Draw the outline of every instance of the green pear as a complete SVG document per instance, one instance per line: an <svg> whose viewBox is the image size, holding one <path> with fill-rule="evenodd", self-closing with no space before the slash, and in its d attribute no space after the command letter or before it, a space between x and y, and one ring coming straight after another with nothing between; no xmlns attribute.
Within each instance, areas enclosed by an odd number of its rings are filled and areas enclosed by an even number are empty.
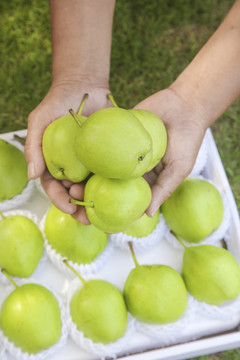
<svg viewBox="0 0 240 360"><path fill-rule="evenodd" d="M76 144L76 151L83 164L92 172L107 178L125 179L138 177L143 175L149 167L152 160L152 140L150 135L141 123L130 111L116 107L102 109L90 115L86 121L81 126L81 130L78 134Z"/></svg>
<svg viewBox="0 0 240 360"><path fill-rule="evenodd" d="M145 179L141 177L127 180L117 179L110 179L97 175L93 175L86 183L84 195L84 202L78 201L71 199L70 201L77 204L86 206L87 215L91 223L103 231L109 233L113 233L123 231L143 214L149 205L151 200L151 190Z"/></svg>
<svg viewBox="0 0 240 360"><path fill-rule="evenodd" d="M130 236L139 238L147 236L153 232L153 231L156 227L159 221L159 219L160 211L158 210L154 216L150 217L145 213L138 219L127 228L128 229L124 231L124 234L130 235Z"/></svg>
<svg viewBox="0 0 240 360"><path fill-rule="evenodd" d="M48 242L62 257L66 257L67 259L79 264L85 264L90 263L104 250L107 245L108 241L107 235L92 224L90 225L84 225L75 219L70 215L62 212L53 205L52 204L48 211L45 222L44 227L45 234Z"/></svg>
<svg viewBox="0 0 240 360"><path fill-rule="evenodd" d="M42 256L44 243L42 234L36 224L30 219L21 215L12 215L5 217L2 214L2 219L0 222L0 268L5 269L10 275L18 277L28 277L32 275L36 268Z"/></svg>
<svg viewBox="0 0 240 360"><path fill-rule="evenodd" d="M72 111L71 114L65 115L54 121L47 127L43 135L42 148L43 153L46 164L49 171L54 178L61 180L69 180L75 182L80 182L87 178L90 172L82 163L77 156L75 150L75 142L81 130L77 122L83 123L87 118L79 114L74 114ZM87 98L84 98L79 110L81 112Z"/></svg>
<svg viewBox="0 0 240 360"><path fill-rule="evenodd" d="M147 171L151 170L160 162L164 155L166 151L167 143L167 132L164 124L162 120L158 116L151 112L147 110L137 109L131 109L130 112L139 119L142 124L147 131L150 135L152 139L152 160L149 167Z"/></svg>
<svg viewBox="0 0 240 360"><path fill-rule="evenodd" d="M197 243L207 237L219 227L223 219L224 208L222 198L216 187L208 181L202 179L186 178L161 206L161 210L167 224L172 231L186 241L192 243Z"/></svg>
<svg viewBox="0 0 240 360"><path fill-rule="evenodd" d="M25 157L23 153L17 148L11 144L1 139L0 140L0 201L13 198L16 195L20 194L27 185L28 184L27 165Z"/></svg>
<svg viewBox="0 0 240 360"><path fill-rule="evenodd" d="M103 280L88 280L74 295L70 304L70 310L73 322L76 323L78 330L82 331L86 337L91 339L95 342L98 342L106 344L115 341L126 333L128 319L126 306L120 290L108 282Z"/></svg>
<svg viewBox="0 0 240 360"><path fill-rule="evenodd" d="M179 319L185 311L187 307L187 291L183 280L180 274L175 270L169 266L155 264L157 265L137 265L129 274L124 286L124 296L128 310L134 317L140 321L152 324L164 324L173 322Z"/></svg>
<svg viewBox="0 0 240 360"><path fill-rule="evenodd" d="M225 302L236 298L240 293L240 271L239 266L234 256L230 252L225 249L211 245L201 245L197 246L191 246L185 248L182 267L182 275L189 293L198 300L214 305L220 305Z"/></svg>
<svg viewBox="0 0 240 360"><path fill-rule="evenodd" d="M0 316L0 325L3 332L6 337L24 352L31 354L35 354L43 350L48 348L58 342L61 336L61 327L62 327L60 310L58 302L53 294L43 286L29 283L15 288L5 300L2 305Z"/></svg>

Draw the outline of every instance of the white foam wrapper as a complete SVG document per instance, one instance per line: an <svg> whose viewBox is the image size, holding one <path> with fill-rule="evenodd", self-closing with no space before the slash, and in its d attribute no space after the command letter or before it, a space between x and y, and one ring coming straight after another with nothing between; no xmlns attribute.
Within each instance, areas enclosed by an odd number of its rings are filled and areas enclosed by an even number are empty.
<svg viewBox="0 0 240 360"><path fill-rule="evenodd" d="M128 242L132 242L134 246L134 250L138 252L144 252L151 249L159 243L164 237L168 229L166 223L162 214L160 214L159 219L159 221L152 233L147 236L138 238L139 237L134 237L123 233L123 232L110 235L110 240L117 246L122 250L129 250L128 243Z"/></svg>
<svg viewBox="0 0 240 360"><path fill-rule="evenodd" d="M217 243L218 241L223 240L227 233L231 224L231 211L229 202L227 197L224 191L219 188L213 181L202 176L201 176L200 176L194 178L198 178L203 179L209 182L215 186L221 194L222 198L224 211L223 215L223 219L219 227L211 234L201 241L197 243L192 243L185 241L180 237L182 242L186 245L186 247L192 246L207 245L213 245ZM171 232L172 231L168 228L165 235L166 239L173 247L178 248L182 248L182 245L180 243Z"/></svg>
<svg viewBox="0 0 240 360"><path fill-rule="evenodd" d="M105 249L95 258L93 262L86 264L79 264L72 261L68 259L68 263L79 273L84 276L88 276L89 275L98 273L101 269L107 262L109 258L112 254L114 250L115 246L114 244L110 242L108 237L108 243ZM48 242L46 236L44 232L44 226L47 212L43 217L40 223L40 228L43 234L44 238L45 248L47 256L56 268L67 277L73 278L76 275L64 264L63 260L66 260L66 257L62 257Z"/></svg>
<svg viewBox="0 0 240 360"><path fill-rule="evenodd" d="M6 356L6 352L4 347L3 344L0 343L0 359L3 360L7 360Z"/></svg>
<svg viewBox="0 0 240 360"><path fill-rule="evenodd" d="M157 338L161 346L167 346L174 343L178 341L179 334L182 330L186 328L190 322L194 321L195 315L199 309L199 305L197 301L188 293L188 304L186 309L183 315L177 321L170 323L161 325L155 324L148 324L140 321L136 321L136 329L141 332L150 337Z"/></svg>
<svg viewBox="0 0 240 360"><path fill-rule="evenodd" d="M75 343L81 348L95 355L99 358L103 360L107 357L116 358L119 353L126 347L135 329L135 320L129 313L128 318L128 324L127 329L123 337L119 338L117 341L107 344L97 343L93 342L90 338L86 338L82 332L78 330L76 324L72 320L70 312L70 303L72 298L76 291L82 287L81 281L78 279L76 279L71 282L67 295L67 319L69 330L70 336Z"/></svg>
<svg viewBox="0 0 240 360"><path fill-rule="evenodd" d="M5 211L16 208L23 204L24 203L29 199L33 192L35 188L35 180L29 180L26 186L20 194L18 194L12 198L0 202L0 211ZM24 146L17 141L11 140L5 140L10 143L23 152L24 152Z"/></svg>
<svg viewBox="0 0 240 360"><path fill-rule="evenodd" d="M36 214L28 210L24 210L19 209L15 210L11 210L3 213L4 216L11 216L20 215L26 217L34 222L38 227L39 229L39 220ZM37 276L42 270L45 266L47 258L45 251L46 250L44 250L41 258L34 272L29 278L30 278L33 276ZM3 284L8 284L9 281L8 280L3 273L2 274L0 270L0 282L5 283ZM15 281L19 278L16 277L12 277ZM0 219L1 222L3 220L1 219ZM43 239L44 241L44 237L43 235Z"/></svg>
<svg viewBox="0 0 240 360"><path fill-rule="evenodd" d="M201 174L206 165L208 157L208 153L209 149L208 148L208 144L206 134L204 137L199 151L193 168L189 176L193 176L193 177L198 175Z"/></svg>
<svg viewBox="0 0 240 360"><path fill-rule="evenodd" d="M48 198L48 196L44 190L41 184L40 178L38 178L35 180L35 184L38 191L47 198Z"/></svg>
<svg viewBox="0 0 240 360"><path fill-rule="evenodd" d="M8 339L0 328L0 343L2 343L7 352L8 352L18 360L40 360L49 359L53 354L61 349L65 345L68 335L67 319L66 308L62 300L54 290L39 281L38 281L33 278L29 278L28 280L20 280L16 282L18 286L29 283L33 283L38 284L43 286L53 293L59 304L61 315L62 329L61 336L58 342L52 346L36 354L29 354L23 351ZM5 293L5 298L0 300L3 302L7 297L14 289L14 285L9 285L7 290Z"/></svg>

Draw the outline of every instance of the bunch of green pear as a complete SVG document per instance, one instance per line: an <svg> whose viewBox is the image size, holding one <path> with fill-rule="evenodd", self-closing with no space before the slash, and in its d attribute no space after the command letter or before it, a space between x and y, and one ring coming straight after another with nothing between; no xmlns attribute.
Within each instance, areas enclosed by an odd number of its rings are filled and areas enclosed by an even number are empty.
<svg viewBox="0 0 240 360"><path fill-rule="evenodd" d="M180 274L176 270L169 266L156 264L154 265L139 265L133 250L132 244L129 243L130 248L136 266L129 274L124 286L124 297L126 302L127 308L132 315L141 322L145 322L151 324L166 324L179 320L184 313L188 304L186 287Z"/></svg>
<svg viewBox="0 0 240 360"><path fill-rule="evenodd" d="M82 287L74 294L70 302L70 313L73 321L76 325L79 331L83 332L84 336L92 340L93 342L107 344L115 341L125 335L128 323L128 317L126 305L122 294L118 288L112 284L104 280L91 280L85 281L65 260L65 263L78 277L82 283Z"/></svg>
<svg viewBox="0 0 240 360"><path fill-rule="evenodd" d="M223 201L221 195L216 187L208 181L202 179L190 178L186 178L162 205L161 207L161 211L169 228L178 236L184 240L191 243L198 243L215 231L220 225L222 223L224 210Z"/></svg>
<svg viewBox="0 0 240 360"><path fill-rule="evenodd" d="M13 145L7 142L0 138L0 201L2 201L13 198L15 196L21 193L28 183L27 169L27 165L24 154L17 148Z"/></svg>
<svg viewBox="0 0 240 360"><path fill-rule="evenodd" d="M205 245L191 246L187 247L182 243L185 248L182 266L182 275L189 293L198 300L213 305L220 305L228 301L235 299L240 293L240 268L234 256L227 250L223 248L211 245Z"/></svg>
<svg viewBox="0 0 240 360"><path fill-rule="evenodd" d="M30 219L22 215L13 215L5 216L0 212L1 219L0 224L0 268L5 269L10 275L23 278L31 276L34 272L43 254L44 242L42 234L37 225Z"/></svg>
<svg viewBox="0 0 240 360"><path fill-rule="evenodd" d="M18 286L5 271L4 272L14 286L15 288L5 300L2 305L0 313L0 326L5 336L24 352L31 354L35 354L52 346L58 342L61 336L62 328L61 314L59 304L55 296L46 288L41 285L33 283L29 283Z"/></svg>
<svg viewBox="0 0 240 360"><path fill-rule="evenodd" d="M90 225L85 225L76 220L70 215L62 212L53 205L51 205L47 213L44 225L44 232L47 240L51 247L57 251L61 256L78 264L87 264L92 262L106 247L108 243L108 236L101 230L97 228L92 224Z"/></svg>
<svg viewBox="0 0 240 360"><path fill-rule="evenodd" d="M110 93L108 97L115 106L97 111L87 118L81 114L88 97L86 93L77 113L70 109L70 114L56 120L48 126L43 135L43 152L48 169L55 178L66 179L76 182L86 180L84 202L70 201L79 205L86 206L86 210L89 220L98 228L109 233L123 231L143 214L151 202L151 193L149 185L141 176L155 167L165 154L167 143L167 132L162 120L154 114L145 110L127 110L118 107ZM79 171L81 176L76 175Z"/></svg>

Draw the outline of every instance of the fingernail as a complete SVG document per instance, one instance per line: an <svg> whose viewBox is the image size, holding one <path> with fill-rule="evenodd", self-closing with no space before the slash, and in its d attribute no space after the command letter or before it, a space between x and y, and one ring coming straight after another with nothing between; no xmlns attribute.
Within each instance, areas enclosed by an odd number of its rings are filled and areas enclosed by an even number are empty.
<svg viewBox="0 0 240 360"><path fill-rule="evenodd" d="M35 178L35 169L33 161L32 163L31 161L28 165L28 179L31 180Z"/></svg>

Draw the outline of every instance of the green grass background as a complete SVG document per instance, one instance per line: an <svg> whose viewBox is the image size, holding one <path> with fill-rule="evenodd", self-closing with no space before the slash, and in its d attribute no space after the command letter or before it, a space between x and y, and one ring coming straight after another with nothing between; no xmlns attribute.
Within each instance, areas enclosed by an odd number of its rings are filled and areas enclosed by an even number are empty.
<svg viewBox="0 0 240 360"><path fill-rule="evenodd" d="M112 48L110 88L118 102L122 107L130 108L145 97L168 86L188 64L201 47L211 35L220 23L233 3L233 0L162 0L158 1L140 0L117 0L114 19ZM0 20L1 26L0 51L0 133L27 128L27 115L41 100L48 90L51 82L51 41L48 4L47 0L0 0ZM216 122L212 127L213 133L239 210L240 208L240 109L239 98ZM222 353L195 358L199 360L240 360L240 350L231 350Z"/></svg>

